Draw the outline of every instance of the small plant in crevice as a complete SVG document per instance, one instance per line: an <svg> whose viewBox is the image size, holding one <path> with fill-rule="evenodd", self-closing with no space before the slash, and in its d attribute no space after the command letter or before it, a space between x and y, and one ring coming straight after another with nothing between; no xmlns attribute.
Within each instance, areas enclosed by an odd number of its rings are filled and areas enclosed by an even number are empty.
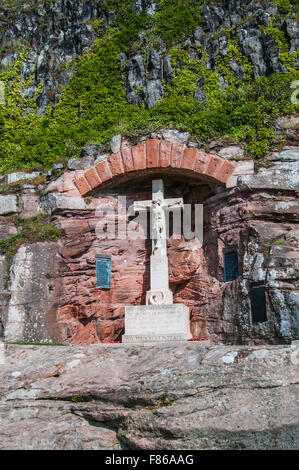
<svg viewBox="0 0 299 470"><path fill-rule="evenodd" d="M49 216L42 214L35 217L24 219L17 215L14 218L14 222L18 229L18 233L16 235L4 238L5 239L0 240L0 253L5 255L8 263L9 269L13 258L21 245L47 241L58 241L62 234L58 228L50 222Z"/></svg>
<svg viewBox="0 0 299 470"><path fill-rule="evenodd" d="M156 401L156 407L169 406L175 404L175 401L168 396L170 395L166 392L164 392Z"/></svg>
<svg viewBox="0 0 299 470"><path fill-rule="evenodd" d="M87 205L88 205L92 202L93 198L92 196L88 196L84 197L84 200Z"/></svg>
<svg viewBox="0 0 299 470"><path fill-rule="evenodd" d="M9 280L10 280L10 278L9 274L5 274L3 278L3 282L4 280L3 285L4 289L7 289Z"/></svg>
<svg viewBox="0 0 299 470"><path fill-rule="evenodd" d="M71 399L72 402L75 403L81 403L89 401L85 398L81 396L73 396Z"/></svg>

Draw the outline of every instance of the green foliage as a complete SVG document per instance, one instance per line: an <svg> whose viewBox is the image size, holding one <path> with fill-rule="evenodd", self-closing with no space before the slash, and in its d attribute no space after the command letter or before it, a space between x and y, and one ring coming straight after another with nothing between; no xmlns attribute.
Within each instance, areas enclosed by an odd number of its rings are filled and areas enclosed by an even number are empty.
<svg viewBox="0 0 299 470"><path fill-rule="evenodd" d="M274 137L273 121L277 116L296 112L299 108L291 103L291 82L299 78L294 64L298 53L290 53L287 40L283 32L273 27L263 29L273 37L280 51L280 59L288 70L289 74L275 74L255 80L252 76L252 65L241 51L237 39L230 30L221 33L228 35L228 51L226 57L216 56L216 63L220 73L212 72L207 63L207 53L199 49L200 60L191 60L188 53L180 43L198 26L200 20L199 5L207 2L192 0L160 0L157 12L151 17L145 13L136 14L131 0L104 0L103 5L107 12L114 11L116 15L115 21L109 25L102 20L95 20L93 24L98 38L90 51L72 62L73 75L68 85L63 91L58 105L48 107L44 116L36 115L36 101L43 85L41 83L33 99L26 98L26 91L32 82L33 77L20 81L21 64L26 61L26 51L22 52L16 62L0 74L0 80L4 81L6 104L0 106L0 169L4 172L41 166L47 169L55 161L78 156L83 145L106 143L115 133L130 134L165 126L171 126L189 131L200 139L225 136L245 144L249 156L260 158L265 155ZM120 52L131 54L139 50L147 57L148 52L142 45L140 31L144 31L152 47L161 48L161 39L167 43L174 73L172 87L164 84L165 96L154 108L146 109L144 105L134 106L127 103L122 80L122 70L120 62ZM239 81L231 67L233 61L243 68L244 79ZM203 91L203 99L200 103L194 97L198 88ZM225 78L226 88L222 91L219 80L221 75Z"/></svg>
<svg viewBox="0 0 299 470"><path fill-rule="evenodd" d="M24 8L25 9L32 9L36 8L45 4L56 3L54 2L58 0L31 0L27 1L23 0L1 0L1 3L0 8L10 11L15 11L19 9L22 4Z"/></svg>
<svg viewBox="0 0 299 470"><path fill-rule="evenodd" d="M188 37L198 26L201 20L200 7L203 2L196 0L178 0L175 2L172 0L159 0L158 9L155 15L155 31L168 46L172 45Z"/></svg>
<svg viewBox="0 0 299 470"><path fill-rule="evenodd" d="M104 20L98 19L96 19L91 22L93 29L94 33L99 37L103 36L104 32L105 32L105 28L106 24Z"/></svg>
<svg viewBox="0 0 299 470"><path fill-rule="evenodd" d="M291 10L297 7L298 9L299 1L297 0L273 0L273 3L277 6L280 13L285 14L289 13Z"/></svg>
<svg viewBox="0 0 299 470"><path fill-rule="evenodd" d="M228 39L227 50L227 54L224 58L219 56L216 59L216 63L220 72L223 76L226 82L230 85L241 85L240 80L237 79L233 71L230 66L230 62L234 62L241 66L243 71L244 77L244 82L249 82L252 78L252 71L253 67L249 60L246 56L241 53L240 48L238 42L238 38L234 37Z"/></svg>
<svg viewBox="0 0 299 470"><path fill-rule="evenodd" d="M273 120L280 115L296 112L290 100L291 90L290 85L295 75L277 74L252 81L252 68L247 59L241 53L236 39L228 39L228 57L223 60L217 57L217 64L226 80L228 85L224 91L220 90L219 80L220 74L213 72L206 67L206 56L203 52L201 61L190 60L186 51L177 49L171 52L172 63L175 68L175 75L172 86L167 88L165 99L149 112L158 121L184 129L188 129L195 135L203 139L207 139L217 136L227 136L233 139L244 143L248 154L254 158L262 158L268 150L275 135L273 128ZM204 105L194 100L194 88L199 81L206 94L207 101ZM243 66L245 79L241 81L234 76L230 67L231 59Z"/></svg>
<svg viewBox="0 0 299 470"><path fill-rule="evenodd" d="M165 406L170 406L176 403L175 402L175 401L168 396L170 395L166 392L165 392L155 400L155 409L158 408Z"/></svg>
<svg viewBox="0 0 299 470"><path fill-rule="evenodd" d="M31 99L27 98L25 92L33 82L33 76L30 77L23 81L19 78L22 64L26 59L27 51L25 50L8 70L0 74L0 79L6 84L5 89L5 96L6 104L0 104L0 142L1 170L24 168L30 168L33 166L47 166L52 160L51 147L51 143L46 140L47 135L48 115L42 117L36 114L36 100L42 88L42 84L36 89L35 96Z"/></svg>
<svg viewBox="0 0 299 470"><path fill-rule="evenodd" d="M11 262L11 260L22 244L46 241L57 241L61 236L61 232L57 227L50 223L48 216L41 214L33 218L23 219L18 215L14 216L14 221L19 230L16 235L0 240L0 253L6 255L7 259Z"/></svg>
<svg viewBox="0 0 299 470"><path fill-rule="evenodd" d="M289 44L284 32L274 27L263 27L261 28L268 33L274 40L280 52L279 58L285 66L289 73L294 73L294 65L299 56L299 50L291 53L289 51Z"/></svg>
<svg viewBox="0 0 299 470"><path fill-rule="evenodd" d="M77 403L89 401L84 397L80 396L73 396L71 399L72 402Z"/></svg>
<svg viewBox="0 0 299 470"><path fill-rule="evenodd" d="M276 43L278 48L283 52L288 52L289 48L289 46L286 38L284 32L274 27L260 27L265 31L274 39Z"/></svg>

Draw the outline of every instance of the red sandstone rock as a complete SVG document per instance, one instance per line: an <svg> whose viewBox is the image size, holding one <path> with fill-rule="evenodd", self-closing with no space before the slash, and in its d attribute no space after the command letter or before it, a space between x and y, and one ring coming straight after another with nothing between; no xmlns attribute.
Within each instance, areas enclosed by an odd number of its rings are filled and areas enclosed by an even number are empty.
<svg viewBox="0 0 299 470"><path fill-rule="evenodd" d="M134 171L134 167L132 153L132 147L128 147L123 147L121 150L123 162L123 164L125 172L127 172Z"/></svg>
<svg viewBox="0 0 299 470"><path fill-rule="evenodd" d="M75 180L83 176L84 176L84 170L76 170L74 171L70 171L66 172L62 175L56 180L52 182L47 186L45 191L46 193L55 190L62 193L66 193L72 197L76 197L80 196L80 193L74 184Z"/></svg>
<svg viewBox="0 0 299 470"><path fill-rule="evenodd" d="M182 162L181 167L187 169L194 169L195 162L197 157L197 149L193 148L189 148L185 149Z"/></svg>
<svg viewBox="0 0 299 470"><path fill-rule="evenodd" d="M85 173L84 175L89 184L92 189L94 189L100 185L102 181L101 180L98 173L95 168L90 168L89 170L85 171Z"/></svg>
<svg viewBox="0 0 299 470"><path fill-rule="evenodd" d="M100 321L97 326L97 335L101 342L107 342L107 338L109 338L109 341L116 341L122 338L120 338L120 337L123 332L124 328L124 323L123 319L117 319L119 320L111 321Z"/></svg>
<svg viewBox="0 0 299 470"><path fill-rule="evenodd" d="M181 143L173 143L172 150L171 162L171 166L174 168L180 168L181 166L183 156L185 148L185 145Z"/></svg>
<svg viewBox="0 0 299 470"><path fill-rule="evenodd" d="M159 149L160 143L158 139L150 139L146 142L147 162L147 168L157 168L159 165Z"/></svg>
<svg viewBox="0 0 299 470"><path fill-rule="evenodd" d="M110 167L107 160L104 160L100 162L95 167L99 175L102 182L104 182L112 178L112 175Z"/></svg>
<svg viewBox="0 0 299 470"><path fill-rule="evenodd" d="M200 174L204 174L205 173L205 169L207 166L208 165L210 156L206 153L197 151L197 156L194 167L194 171Z"/></svg>
<svg viewBox="0 0 299 470"><path fill-rule="evenodd" d="M96 331L96 325L94 322L86 324L83 324L79 322L80 323L76 323L75 329L71 330L70 324L69 327L70 327L69 332L73 331L72 332L70 344L80 345L89 344L95 344L100 342Z"/></svg>
<svg viewBox="0 0 299 470"><path fill-rule="evenodd" d="M160 167L162 168L166 168L170 166L171 165L171 161L172 145L170 142L162 141L160 145Z"/></svg>
<svg viewBox="0 0 299 470"><path fill-rule="evenodd" d="M68 321L73 321L74 319L74 310L73 305L68 305L60 308L57 315L57 319L59 322Z"/></svg>
<svg viewBox="0 0 299 470"><path fill-rule="evenodd" d="M136 146L132 147L132 153L134 168L135 172L137 170L141 170L146 169L146 163L147 165L146 156L146 148L145 144L143 144Z"/></svg>
<svg viewBox="0 0 299 470"><path fill-rule="evenodd" d="M220 158L220 157L215 156L211 156L210 159L210 160L206 168L205 169L205 174L212 177L216 178L215 176L218 171L219 173L220 168L221 168L225 161L225 160Z"/></svg>
<svg viewBox="0 0 299 470"><path fill-rule="evenodd" d="M121 153L116 153L118 154L112 154L108 159L108 161L110 165L113 177L124 173L123 161L122 158Z"/></svg>
<svg viewBox="0 0 299 470"><path fill-rule="evenodd" d="M235 168L235 165L228 161L225 161L221 167L216 171L215 176L216 179L224 183L226 183L229 178L233 173Z"/></svg>
<svg viewBox="0 0 299 470"><path fill-rule="evenodd" d="M76 179L74 183L82 196L83 196L91 191L91 188L84 176L80 177L81 178Z"/></svg>

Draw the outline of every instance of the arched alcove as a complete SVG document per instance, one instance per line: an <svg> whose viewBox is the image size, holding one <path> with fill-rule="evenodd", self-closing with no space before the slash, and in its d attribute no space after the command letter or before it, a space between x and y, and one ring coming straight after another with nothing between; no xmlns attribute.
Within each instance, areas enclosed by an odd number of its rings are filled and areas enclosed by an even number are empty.
<svg viewBox="0 0 299 470"><path fill-rule="evenodd" d="M58 321L64 334L63 340L75 344L84 344L92 342L120 341L124 331L124 316L125 306L145 304L146 293L150 288L150 269L151 239L118 238L118 225L123 214L118 209L119 198L126 198L126 209L139 201L152 199L152 179L162 177L165 185L165 198L183 198L185 204L201 204L215 196L224 186L223 182L211 177L196 177L194 171L165 173L158 168L152 168L149 172L141 170L129 173L127 178L111 178L109 185L100 184L92 190L92 207L96 210L84 213L80 212L67 219L62 215L58 217L66 232L66 237L61 255L65 262L62 275L65 295L64 302L58 313ZM169 285L174 297L174 303L186 305L190 310L191 330L194 338L213 336L219 325L222 298L223 278L221 259L218 255L222 242L214 225L213 213L218 210L218 206L212 208L208 202L204 224L204 240L203 247L196 239L186 240L184 236L179 239L169 238L167 244L167 252L169 263ZM98 254L111 256L112 263L111 289L96 288L96 258ZM98 239L96 233L96 227L99 222L108 223L111 216L111 209L115 211L116 233L114 238ZM127 218L126 227L133 221ZM109 209L110 216L106 214L105 209ZM235 226L230 228L235 234Z"/></svg>
<svg viewBox="0 0 299 470"><path fill-rule="evenodd" d="M161 176L166 175L171 175L191 177L200 180L214 182L219 184L226 185L236 168L236 164L215 155L202 152L194 148L187 148L183 143L173 143L156 139L148 139L145 143L135 146L131 146L123 147L119 153L113 154L101 161L95 166L85 171L84 175L76 179L74 183L83 197L95 191L99 188L113 187L127 181L136 180L144 175L150 177L159 173Z"/></svg>

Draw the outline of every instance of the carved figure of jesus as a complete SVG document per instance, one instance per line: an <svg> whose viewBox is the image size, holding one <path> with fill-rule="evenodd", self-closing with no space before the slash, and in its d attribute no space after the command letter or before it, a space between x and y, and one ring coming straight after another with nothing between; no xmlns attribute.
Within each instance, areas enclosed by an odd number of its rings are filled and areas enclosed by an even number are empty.
<svg viewBox="0 0 299 470"><path fill-rule="evenodd" d="M153 248L152 255L158 254L161 256L166 256L166 223L165 212L160 201L153 201L152 212L151 211L152 217L152 234Z"/></svg>
<svg viewBox="0 0 299 470"><path fill-rule="evenodd" d="M183 202L182 198L164 200L164 189L163 180L153 180L153 196L151 201L134 202L134 207L135 211L151 211L151 216L152 254L150 262L151 276L151 289L147 294L147 304L173 304L173 299L172 293L169 289L168 272L167 244L166 241L166 220L165 211L175 209L183 209Z"/></svg>

